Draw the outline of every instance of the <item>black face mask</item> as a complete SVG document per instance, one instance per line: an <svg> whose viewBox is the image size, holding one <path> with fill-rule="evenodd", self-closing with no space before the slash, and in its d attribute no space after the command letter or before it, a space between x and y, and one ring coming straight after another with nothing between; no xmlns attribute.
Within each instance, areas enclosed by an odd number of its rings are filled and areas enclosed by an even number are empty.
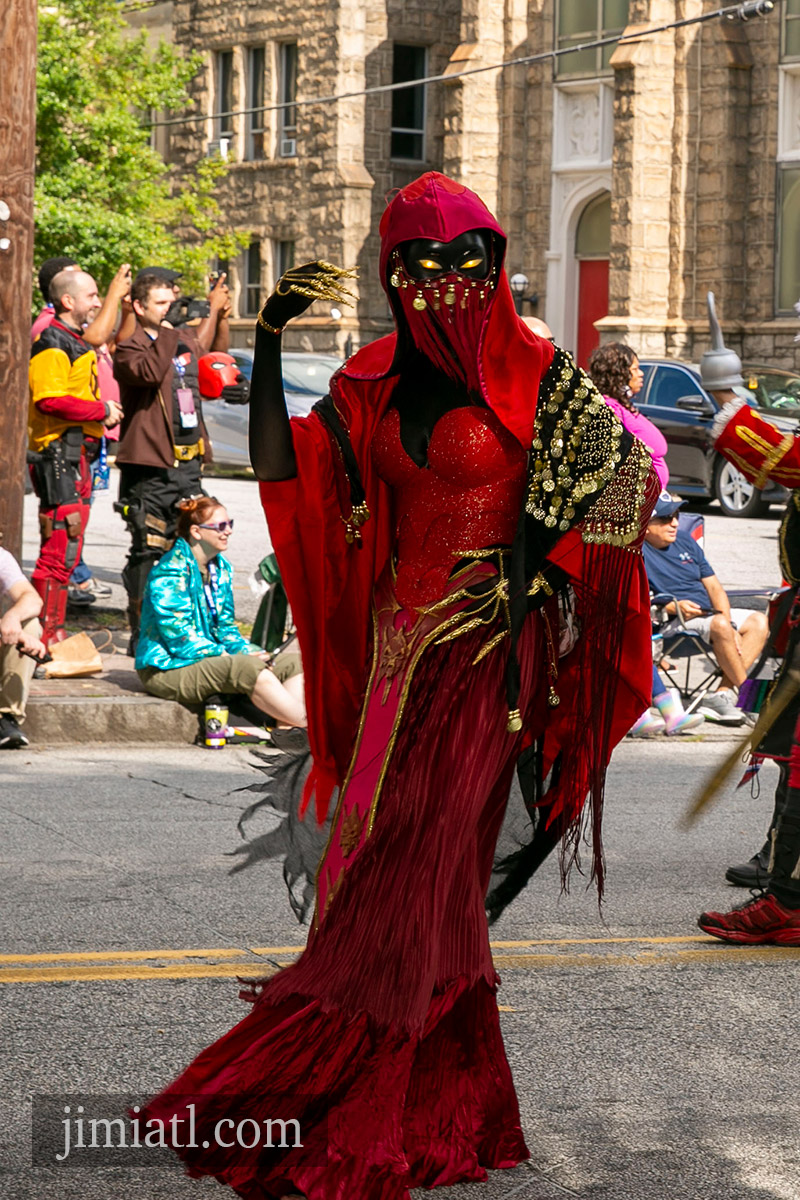
<svg viewBox="0 0 800 1200"><path fill-rule="evenodd" d="M490 232L482 230L470 230L451 241L445 243L430 239L414 239L403 244L400 248L404 267L410 277L416 280L428 280L456 273L475 280L484 280L488 278L492 264L492 241Z"/></svg>

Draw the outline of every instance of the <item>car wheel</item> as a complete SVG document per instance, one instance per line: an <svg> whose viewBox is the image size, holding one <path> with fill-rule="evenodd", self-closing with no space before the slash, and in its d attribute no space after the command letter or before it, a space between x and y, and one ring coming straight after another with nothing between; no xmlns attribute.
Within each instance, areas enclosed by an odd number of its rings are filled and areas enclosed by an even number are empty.
<svg viewBox="0 0 800 1200"><path fill-rule="evenodd" d="M767 511L770 505L762 499L761 491L755 488L740 471L727 461L719 458L715 467L714 478L714 491L724 515L736 517L752 517L760 515Z"/></svg>

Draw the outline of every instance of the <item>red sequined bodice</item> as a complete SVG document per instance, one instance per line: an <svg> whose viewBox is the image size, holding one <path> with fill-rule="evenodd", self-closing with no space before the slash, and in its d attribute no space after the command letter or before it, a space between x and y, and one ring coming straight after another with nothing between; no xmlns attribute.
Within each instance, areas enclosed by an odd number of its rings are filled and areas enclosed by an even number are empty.
<svg viewBox="0 0 800 1200"><path fill-rule="evenodd" d="M400 440L400 418L396 409L389 409L380 423L373 440L372 453L377 473L393 489L396 536L396 595L403 607L418 608L440 598L455 563L471 551L511 543L516 529L525 477L526 452L489 408L458 407L447 412L436 423L428 446L428 465L421 468L411 459Z"/></svg>

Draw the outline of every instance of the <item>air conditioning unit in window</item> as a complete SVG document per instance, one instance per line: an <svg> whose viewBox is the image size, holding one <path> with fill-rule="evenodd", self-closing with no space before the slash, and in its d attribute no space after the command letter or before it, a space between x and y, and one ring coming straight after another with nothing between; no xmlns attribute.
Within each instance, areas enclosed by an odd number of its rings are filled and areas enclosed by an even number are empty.
<svg viewBox="0 0 800 1200"><path fill-rule="evenodd" d="M292 138L280 138L280 157L291 157L296 156L296 139Z"/></svg>
<svg viewBox="0 0 800 1200"><path fill-rule="evenodd" d="M219 139L207 142L206 157L214 157L218 154L223 160L227 160L230 143L230 138L226 137L221 137Z"/></svg>

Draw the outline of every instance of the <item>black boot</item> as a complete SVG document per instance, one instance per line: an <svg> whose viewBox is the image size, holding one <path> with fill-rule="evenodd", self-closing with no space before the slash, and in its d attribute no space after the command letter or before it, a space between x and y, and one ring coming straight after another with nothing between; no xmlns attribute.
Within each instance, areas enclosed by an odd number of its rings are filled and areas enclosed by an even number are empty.
<svg viewBox="0 0 800 1200"><path fill-rule="evenodd" d="M728 868L725 874L725 879L734 886L748 888L765 889L770 881L769 864L771 849L771 844L769 839L756 854L746 863Z"/></svg>

